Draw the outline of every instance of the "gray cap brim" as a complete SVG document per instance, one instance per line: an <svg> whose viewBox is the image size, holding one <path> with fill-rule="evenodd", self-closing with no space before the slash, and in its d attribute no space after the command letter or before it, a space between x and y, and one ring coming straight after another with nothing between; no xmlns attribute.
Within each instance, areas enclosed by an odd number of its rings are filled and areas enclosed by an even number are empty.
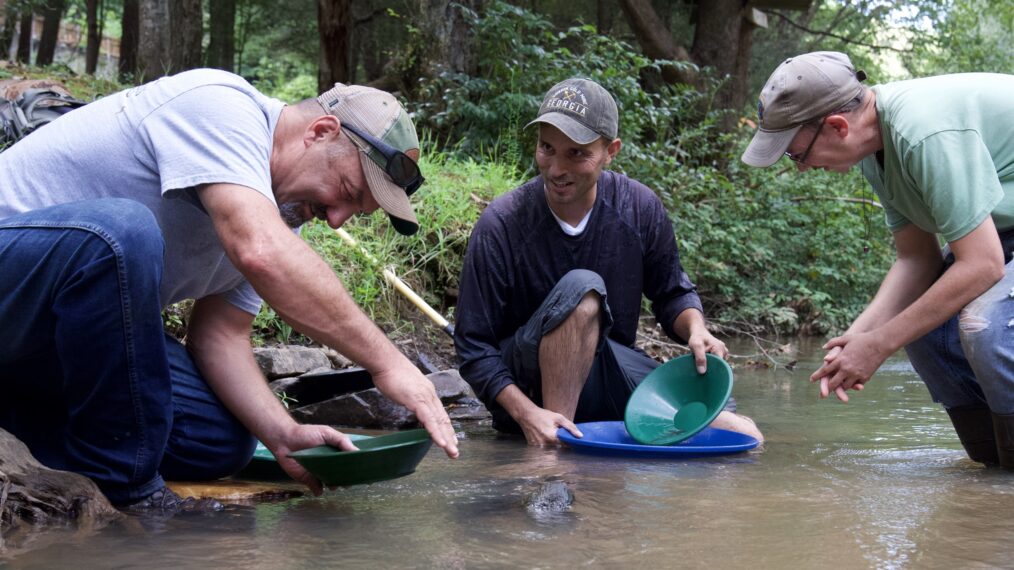
<svg viewBox="0 0 1014 570"><path fill-rule="evenodd" d="M598 133L588 128L569 116L561 113L550 112L543 114L525 126L525 129L537 123L545 123L556 127L570 139L578 144L588 144L603 136Z"/></svg>
<svg viewBox="0 0 1014 570"><path fill-rule="evenodd" d="M802 127L802 124L792 128L781 131L766 131L758 129L741 158L744 163L756 167L768 167L777 162L784 154L796 135Z"/></svg>

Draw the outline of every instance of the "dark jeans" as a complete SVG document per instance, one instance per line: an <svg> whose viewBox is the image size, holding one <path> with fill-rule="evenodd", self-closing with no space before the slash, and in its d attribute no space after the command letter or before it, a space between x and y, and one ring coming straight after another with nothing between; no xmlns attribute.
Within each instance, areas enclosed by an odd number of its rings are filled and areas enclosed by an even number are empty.
<svg viewBox="0 0 1014 570"><path fill-rule="evenodd" d="M254 439L228 412L210 390L181 344L163 334L159 295L164 249L161 233L151 212L139 203L121 199L99 199L61 205L0 219L0 426L24 441L38 460L49 467L76 472L92 478L115 505L129 503L149 495L163 486L162 476L184 479L207 479L225 476L241 468L252 455Z"/></svg>

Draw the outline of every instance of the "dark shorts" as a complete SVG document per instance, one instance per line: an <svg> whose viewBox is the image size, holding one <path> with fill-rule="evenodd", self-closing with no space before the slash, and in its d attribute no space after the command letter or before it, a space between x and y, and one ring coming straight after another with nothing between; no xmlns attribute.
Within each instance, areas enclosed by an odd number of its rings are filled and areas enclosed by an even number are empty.
<svg viewBox="0 0 1014 570"><path fill-rule="evenodd" d="M537 405L542 406L541 373L539 365L539 348L542 338L565 321L576 308L582 298L590 292L596 292L601 297L603 310L599 342L589 375L579 398L574 423L623 420L626 404L634 390L646 376L661 364L639 350L624 345L607 338L613 320L609 310L607 294L603 280L597 273L581 269L569 272L561 279L524 326L500 344L502 359L511 371L517 387ZM504 409L494 402L490 409L495 429L502 432L522 433L520 426ZM736 409L732 399L725 409Z"/></svg>
<svg viewBox="0 0 1014 570"><path fill-rule="evenodd" d="M606 339L613 321L609 310L604 282L598 274L587 270L574 270L565 275L557 284L525 325L501 343L501 352L504 360L514 377L515 383L535 404L542 406L541 374L539 363L539 348L542 338L561 324L569 317L586 293L595 292L601 297L603 310L599 343L589 375L579 398L575 420L579 422L622 419L626 402L638 383L659 364L643 353ZM505 410L494 404L492 411L494 428L503 432L521 433L520 427Z"/></svg>

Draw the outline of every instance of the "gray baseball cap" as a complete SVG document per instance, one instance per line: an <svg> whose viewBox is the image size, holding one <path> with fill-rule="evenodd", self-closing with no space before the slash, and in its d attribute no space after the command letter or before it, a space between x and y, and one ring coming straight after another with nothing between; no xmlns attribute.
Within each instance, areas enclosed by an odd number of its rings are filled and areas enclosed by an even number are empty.
<svg viewBox="0 0 1014 570"><path fill-rule="evenodd" d="M831 114L860 94L862 90L860 83L867 77L863 71L856 71L847 55L837 52L813 52L787 59L779 65L766 82L759 97L758 106L759 127L742 157L743 162L754 167L768 167L780 159L802 126Z"/></svg>
<svg viewBox="0 0 1014 570"><path fill-rule="evenodd" d="M614 99L603 87L591 80L580 78L571 78L554 85L547 93L540 108L537 118L526 125L526 128L537 123L545 123L555 126L569 138L579 144L588 144L603 136L610 141L618 137L618 111Z"/></svg>

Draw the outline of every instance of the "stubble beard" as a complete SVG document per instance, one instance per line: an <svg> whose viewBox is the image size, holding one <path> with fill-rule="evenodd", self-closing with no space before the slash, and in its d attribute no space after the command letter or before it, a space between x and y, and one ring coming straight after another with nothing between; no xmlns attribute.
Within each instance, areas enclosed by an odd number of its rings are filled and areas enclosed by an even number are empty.
<svg viewBox="0 0 1014 570"><path fill-rule="evenodd" d="M291 203L287 203L279 205L279 214L285 224L291 228L298 228L306 222L302 214L302 203L293 202Z"/></svg>

